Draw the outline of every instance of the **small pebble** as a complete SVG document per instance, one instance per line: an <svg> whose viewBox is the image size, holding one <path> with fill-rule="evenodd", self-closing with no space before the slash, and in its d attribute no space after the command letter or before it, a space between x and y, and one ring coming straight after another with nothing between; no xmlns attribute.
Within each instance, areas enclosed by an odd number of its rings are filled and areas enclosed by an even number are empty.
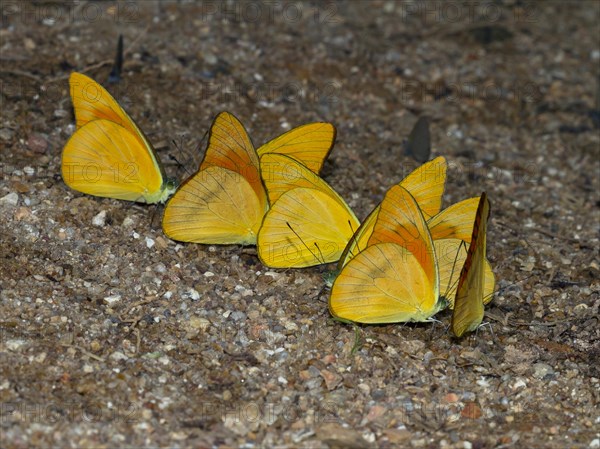
<svg viewBox="0 0 600 449"><path fill-rule="evenodd" d="M210 326L210 322L208 319L201 317L194 316L190 318L189 323L189 327L193 329L197 329L202 331L206 331L209 327Z"/></svg>
<svg viewBox="0 0 600 449"><path fill-rule="evenodd" d="M28 137L26 144L28 148L32 151L36 153L41 154L45 153L48 147L48 143L47 139L43 136L39 134L33 134Z"/></svg>
<svg viewBox="0 0 600 449"><path fill-rule="evenodd" d="M121 295L113 295L105 297L103 299L106 304L111 305L120 301L121 299Z"/></svg>
<svg viewBox="0 0 600 449"><path fill-rule="evenodd" d="M25 345L25 341L20 339L11 339L13 340L8 340L5 342L5 346L10 350L12 351L16 351L20 350L21 347Z"/></svg>
<svg viewBox="0 0 600 449"><path fill-rule="evenodd" d="M104 227L106 223L107 214L106 210L101 210L97 215L93 217L92 224L95 226L100 227Z"/></svg>
<svg viewBox="0 0 600 449"><path fill-rule="evenodd" d="M196 290L190 287L184 295L191 299L193 301L197 301L199 298L200 300L200 293Z"/></svg>
<svg viewBox="0 0 600 449"><path fill-rule="evenodd" d="M119 351L115 351L109 356L111 360L118 361L123 360L127 360L128 358L125 354Z"/></svg>
<svg viewBox="0 0 600 449"><path fill-rule="evenodd" d="M122 223L122 226L125 227L130 227L134 225L135 223L135 221L130 216L126 216L128 217L125 217Z"/></svg>
<svg viewBox="0 0 600 449"><path fill-rule="evenodd" d="M533 366L533 376L539 379L543 379L547 376L555 374L553 368L549 365L545 363L539 363L535 363Z"/></svg>
<svg viewBox="0 0 600 449"><path fill-rule="evenodd" d="M18 204L18 194L14 192L8 194L1 198L0 199L0 205L15 206Z"/></svg>
<svg viewBox="0 0 600 449"><path fill-rule="evenodd" d="M15 133L10 129L6 128L2 128L1 130L0 128L0 140L7 141L13 140L12 139Z"/></svg>
<svg viewBox="0 0 600 449"><path fill-rule="evenodd" d="M15 212L14 217L16 221L22 221L22 220L31 218L33 216L30 209L26 207L23 206L18 208Z"/></svg>
<svg viewBox="0 0 600 449"><path fill-rule="evenodd" d="M27 38L23 39L23 46L28 50L35 50L35 46L36 47L34 40L29 37L25 37Z"/></svg>

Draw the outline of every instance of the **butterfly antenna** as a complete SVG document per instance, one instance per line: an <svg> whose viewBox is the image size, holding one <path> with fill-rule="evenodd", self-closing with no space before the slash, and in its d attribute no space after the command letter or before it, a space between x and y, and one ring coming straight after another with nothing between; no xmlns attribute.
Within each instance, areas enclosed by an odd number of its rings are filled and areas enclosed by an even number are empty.
<svg viewBox="0 0 600 449"><path fill-rule="evenodd" d="M176 162L177 166L185 172L187 176L191 176L193 174L188 167L193 164L191 163L194 159L192 155L186 154L187 152L185 148L184 140L184 136L182 133L179 137L180 140L172 139L172 143L180 157L179 159L171 154L169 157ZM201 142L197 145L198 153L201 146ZM206 131L205 134L206 137Z"/></svg>
<svg viewBox="0 0 600 449"><path fill-rule="evenodd" d="M191 176L192 174L189 170L187 166L180 161L175 155L169 154L169 158L175 162L178 168L179 169L183 169L187 176ZM172 142L175 147L178 151L180 153L183 155L182 146L179 145L175 139L173 139Z"/></svg>
<svg viewBox="0 0 600 449"><path fill-rule="evenodd" d="M114 64L109 75L108 82L112 84L117 83L121 80L121 76L123 63L123 36L119 35L117 46L117 51Z"/></svg>
<svg viewBox="0 0 600 449"><path fill-rule="evenodd" d="M436 327L435 324L440 324L443 329L443 323L439 320L436 319L432 317L430 317L425 321L432 323L432 325L429 334L429 341L432 341L434 336L434 331Z"/></svg>
<svg viewBox="0 0 600 449"><path fill-rule="evenodd" d="M315 245L320 254L320 257L314 252L311 249L293 228L290 224L290 223L286 221L286 224L288 227L294 234L302 243L315 259L316 260L322 264L326 263L325 262L319 247L315 241L314 243Z"/></svg>
<svg viewBox="0 0 600 449"><path fill-rule="evenodd" d="M321 250L317 242L314 242L314 244L317 249L320 256L319 260L318 258L317 260L323 264L325 264L325 259Z"/></svg>
<svg viewBox="0 0 600 449"><path fill-rule="evenodd" d="M352 224L350 220L348 220L348 224L352 234L352 236L348 242L346 246L348 249L352 257L355 257L356 255L352 249L357 239L356 231L353 228ZM360 249L358 249L358 252L360 252Z"/></svg>

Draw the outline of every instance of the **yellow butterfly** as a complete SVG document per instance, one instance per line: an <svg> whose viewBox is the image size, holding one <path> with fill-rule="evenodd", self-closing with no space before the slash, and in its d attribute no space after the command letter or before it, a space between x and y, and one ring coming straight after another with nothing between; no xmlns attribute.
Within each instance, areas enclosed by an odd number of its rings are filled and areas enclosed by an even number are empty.
<svg viewBox="0 0 600 449"><path fill-rule="evenodd" d="M92 195L148 203L164 202L175 190L175 183L167 179L157 155L148 140L135 123L102 86L90 78L80 73L73 73L70 77L70 89L75 113L77 129L65 145L62 155L62 176L66 184L73 189Z"/></svg>
<svg viewBox="0 0 600 449"><path fill-rule="evenodd" d="M335 128L330 123L312 123L295 128L265 144L256 151L242 123L230 113L224 112L216 117L211 127L206 153L198 171L183 184L166 206L163 218L163 229L166 235L175 240L209 244L254 244L265 213L270 206L260 173L259 156L280 153L287 154L309 164L316 172L320 169L332 146L335 138Z"/></svg>
<svg viewBox="0 0 600 449"><path fill-rule="evenodd" d="M454 308L454 300L456 293L459 276L467 255L465 244L470 244L479 198L472 198L460 202L447 208L429 220L427 224L432 241L435 255L434 262L438 270L440 297L441 304ZM495 284L495 279L491 266L485 258L483 263L484 279L484 305L491 301ZM370 322L381 322L378 314L382 312L375 309L369 315ZM369 239L367 248L378 241ZM345 264L352 263L352 257L348 257ZM396 214L401 215L406 211L397 210ZM335 301L332 290L331 303ZM353 320L349 315L343 318Z"/></svg>
<svg viewBox="0 0 600 449"><path fill-rule="evenodd" d="M484 300L488 287L485 267L487 223L490 211L490 207L487 195L483 193L480 199L476 214L471 240L466 258L460 274L451 322L451 327L455 336L460 337L467 332L473 331L481 324L484 314ZM487 296L491 299L491 295Z"/></svg>
<svg viewBox="0 0 600 449"><path fill-rule="evenodd" d="M479 201L478 197L465 200L455 204L440 212L445 183L447 166L446 159L440 156L420 166L407 176L399 185L407 189L413 196L419 205L427 222L436 251L436 262L438 267L443 296L452 309L454 305L454 298L459 275L467 253L465 244L470 243L475 215ZM365 220L350 241L343 254L338 265L338 271L355 255L367 246L377 218L379 207L378 205ZM485 285L486 299L491 300L491 294L494 289L494 276L489 262L485 259Z"/></svg>
<svg viewBox="0 0 600 449"><path fill-rule="evenodd" d="M265 265L276 268L305 267L338 261L345 247L360 223L350 208L340 196L321 178L302 164L287 156L278 154L266 154L261 157L260 163L271 206L265 217L258 235L257 245L259 258Z"/></svg>
<svg viewBox="0 0 600 449"><path fill-rule="evenodd" d="M410 192L400 185L396 185L389 189L379 208L375 222L366 248L349 260L334 281L329 301L329 308L332 315L341 319L364 323L388 323L414 321L421 322L427 320L441 309L445 304L439 293L439 276L433 241L424 216L417 202Z"/></svg>
<svg viewBox="0 0 600 449"><path fill-rule="evenodd" d="M448 304L453 308L458 276L466 257L465 242L470 243L479 198L472 198L460 202L431 217L426 223L428 236L432 241L433 260L438 276L438 283L426 287L438 292L437 309L425 308L428 312L435 312ZM336 281L330 297L330 309L333 315L347 320L371 323L379 323L396 321L406 321L406 317L398 313L405 311L406 305L401 301L396 304L388 298L372 306L369 301L365 302L358 299L350 300L350 291L344 291L341 295L339 289L335 289ZM382 239L375 234L380 220L391 220L390 213L395 213L400 226L404 226L403 221L406 215L413 217L413 223L415 214L409 209L414 205L409 201L402 201L391 202L385 199L382 203L361 227L357 233L362 233L360 240L365 241L362 252L349 254L348 248L338 267L341 271L340 276L345 273L346 267L353 263L353 257L357 257L368 250L370 246L380 243ZM483 265L485 297L488 303L494 290L494 275L488 261L484 259ZM422 322L425 316L421 311L412 309L409 320ZM382 263L399 264L403 267L403 261L390 260L378 260ZM354 250L361 246L353 239L349 246L353 245ZM386 201L388 201L386 214L382 216L382 209ZM357 299L364 296L360 289L356 293ZM446 288L440 295L440 286ZM399 206L408 206L406 211ZM392 188L401 187L402 183ZM431 300L425 303L431 305ZM418 205L417 200L411 196ZM429 296L431 291L426 291ZM393 207L397 208L394 212Z"/></svg>

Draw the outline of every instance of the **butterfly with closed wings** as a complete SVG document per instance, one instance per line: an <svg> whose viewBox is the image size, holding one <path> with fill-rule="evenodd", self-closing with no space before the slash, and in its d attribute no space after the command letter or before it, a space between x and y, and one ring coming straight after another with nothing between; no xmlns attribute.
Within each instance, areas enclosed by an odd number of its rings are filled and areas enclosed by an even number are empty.
<svg viewBox="0 0 600 449"><path fill-rule="evenodd" d="M146 137L135 123L110 94L99 84L90 78L80 73L72 73L70 77L70 88L75 114L77 129L65 145L62 155L62 176L66 184L73 189L91 195L147 203L163 203L175 191L176 187L174 182L167 179L156 153Z"/></svg>

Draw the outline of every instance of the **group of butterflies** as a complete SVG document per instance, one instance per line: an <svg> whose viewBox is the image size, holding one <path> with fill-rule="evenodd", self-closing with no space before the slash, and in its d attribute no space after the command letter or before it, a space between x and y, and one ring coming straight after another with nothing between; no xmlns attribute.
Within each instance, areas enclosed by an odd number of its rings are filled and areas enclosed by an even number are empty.
<svg viewBox="0 0 600 449"><path fill-rule="evenodd" d="M154 149L137 125L101 85L83 74L73 73L70 77L70 90L74 107L77 129L65 145L62 156L62 176L67 185L73 189L92 195L146 203L166 203L162 224L164 233L173 240L206 244L257 245L258 256L264 265L276 268L298 268L337 262L337 274L331 287L329 310L334 317L347 322L370 323L424 322L445 307L453 308L451 329L459 337L481 325L485 305L493 297L495 279L486 257L486 230L490 207L486 194L465 200L441 210L447 164L442 156L424 164L388 190L383 200L361 224L347 203L318 174L334 143L336 131L330 123L311 123L293 129L255 149L244 127L236 117L227 112L219 113L210 129L207 148L199 170L178 187L167 179Z"/></svg>

